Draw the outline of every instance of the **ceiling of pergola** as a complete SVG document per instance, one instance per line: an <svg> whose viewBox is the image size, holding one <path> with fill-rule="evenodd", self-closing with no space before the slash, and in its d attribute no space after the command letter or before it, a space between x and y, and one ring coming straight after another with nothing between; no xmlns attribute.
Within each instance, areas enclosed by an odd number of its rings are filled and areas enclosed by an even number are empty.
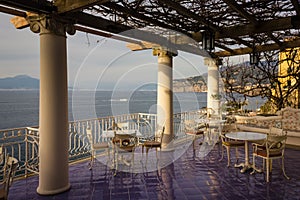
<svg viewBox="0 0 300 200"><path fill-rule="evenodd" d="M276 50L300 46L299 32L300 24L300 5L299 0L187 0L89 0L58 0L54 1L38 0L0 0L0 12L7 12L18 15L18 12L8 11L7 6L23 11L45 14L56 14L63 18L71 20L77 25L77 29L84 30L79 28L84 27L86 31L100 34L104 31L109 33L116 34L132 29L139 29L148 31L162 37L166 35L160 34L165 30L172 30L181 33L190 37L197 41L199 46L187 44L177 48L180 50L188 49L189 45L193 48L200 48L202 44L202 31L207 30L211 30L215 35L215 50L212 55L221 57L246 54L253 52ZM147 41L148 35L142 33L143 37L131 35L132 38ZM148 42L154 42L149 39Z"/></svg>

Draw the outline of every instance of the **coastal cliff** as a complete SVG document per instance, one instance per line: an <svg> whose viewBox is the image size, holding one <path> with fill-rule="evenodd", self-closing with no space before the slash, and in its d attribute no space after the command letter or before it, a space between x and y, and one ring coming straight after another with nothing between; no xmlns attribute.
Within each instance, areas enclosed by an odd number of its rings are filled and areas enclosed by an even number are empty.
<svg viewBox="0 0 300 200"><path fill-rule="evenodd" d="M188 77L190 78L182 79L175 79L173 82L173 92L207 92L207 87L206 80L203 78L205 77L203 74L202 76Z"/></svg>

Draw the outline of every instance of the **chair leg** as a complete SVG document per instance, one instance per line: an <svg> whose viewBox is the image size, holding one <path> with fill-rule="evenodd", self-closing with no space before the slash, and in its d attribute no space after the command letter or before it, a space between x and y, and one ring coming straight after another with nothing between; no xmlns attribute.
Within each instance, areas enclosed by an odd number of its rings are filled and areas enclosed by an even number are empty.
<svg viewBox="0 0 300 200"><path fill-rule="evenodd" d="M219 161L223 160L224 156L223 144L222 146L221 144L221 159L220 157Z"/></svg>
<svg viewBox="0 0 300 200"><path fill-rule="evenodd" d="M91 170L94 162L94 151L91 151L91 156L90 161L88 165L89 170Z"/></svg>
<svg viewBox="0 0 300 200"><path fill-rule="evenodd" d="M202 145L204 140L204 134L202 134L202 139L199 144L200 145Z"/></svg>
<svg viewBox="0 0 300 200"><path fill-rule="evenodd" d="M236 163L238 163L239 157L238 147L234 148L236 149Z"/></svg>
<svg viewBox="0 0 300 200"><path fill-rule="evenodd" d="M147 167L148 157L148 153L150 148L148 147L146 147L146 165Z"/></svg>
<svg viewBox="0 0 300 200"><path fill-rule="evenodd" d="M285 178L289 180L290 179L286 174L284 164L284 157L282 157L282 170L285 177Z"/></svg>
<svg viewBox="0 0 300 200"><path fill-rule="evenodd" d="M134 173L134 165L135 167L134 162L134 149L132 152L131 159L131 163L130 161L131 165L130 168L131 166L131 172Z"/></svg>
<svg viewBox="0 0 300 200"><path fill-rule="evenodd" d="M230 147L226 147L227 153L227 167L231 166L230 165Z"/></svg>
<svg viewBox="0 0 300 200"><path fill-rule="evenodd" d="M253 159L252 163L253 161L253 167L255 170L256 166L256 162L255 164L256 158L256 157L253 153L252 157L253 157L252 161ZM254 170L253 169L253 171L254 171Z"/></svg>
<svg viewBox="0 0 300 200"><path fill-rule="evenodd" d="M269 182L269 178L270 164L270 160L266 160L266 170L267 170L266 174L267 178L267 182Z"/></svg>
<svg viewBox="0 0 300 200"><path fill-rule="evenodd" d="M117 174L118 167L119 163L119 152L118 154L119 149L116 148L114 155L114 163L115 169L114 176L118 175Z"/></svg>

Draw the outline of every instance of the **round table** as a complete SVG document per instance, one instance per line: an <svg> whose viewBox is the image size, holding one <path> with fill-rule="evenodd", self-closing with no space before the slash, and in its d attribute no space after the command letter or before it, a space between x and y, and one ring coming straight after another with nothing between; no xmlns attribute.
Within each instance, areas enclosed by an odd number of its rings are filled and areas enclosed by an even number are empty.
<svg viewBox="0 0 300 200"><path fill-rule="evenodd" d="M260 171L262 170L258 169L249 162L249 154L248 141L253 141L262 140L266 139L267 135L262 133L252 132L230 132L232 133L227 133L225 136L230 139L239 140L245 141L245 161L244 163L236 164L235 167L243 167L241 170L242 173L251 168L254 170L252 171L262 172Z"/></svg>

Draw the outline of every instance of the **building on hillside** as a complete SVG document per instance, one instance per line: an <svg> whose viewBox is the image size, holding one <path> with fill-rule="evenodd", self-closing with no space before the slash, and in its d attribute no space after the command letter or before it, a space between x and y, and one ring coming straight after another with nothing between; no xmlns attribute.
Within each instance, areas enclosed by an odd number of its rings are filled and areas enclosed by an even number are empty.
<svg viewBox="0 0 300 200"><path fill-rule="evenodd" d="M300 52L300 48L296 48L292 49L286 49L285 51L281 51L279 55L279 63L278 74L278 78L281 83L281 91L285 94L283 95L288 95L288 98L285 107L289 106L291 107L300 108L300 87L292 91L290 90L297 82L296 77L295 79L295 74L299 74Z"/></svg>

